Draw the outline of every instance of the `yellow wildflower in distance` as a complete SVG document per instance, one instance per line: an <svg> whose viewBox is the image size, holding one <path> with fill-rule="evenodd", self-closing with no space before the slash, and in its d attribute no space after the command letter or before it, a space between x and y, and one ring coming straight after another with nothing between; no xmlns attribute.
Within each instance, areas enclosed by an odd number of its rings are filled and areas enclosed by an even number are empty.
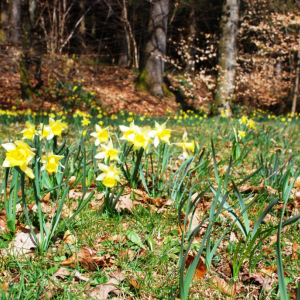
<svg viewBox="0 0 300 300"><path fill-rule="evenodd" d="M169 140L171 136L171 131L168 129L166 129L166 125L167 121L161 125L159 125L156 121L155 124L155 129L150 131L148 135L152 138L154 138L154 146L157 147L160 141L161 141L167 144L171 144Z"/></svg>
<svg viewBox="0 0 300 300"><path fill-rule="evenodd" d="M42 170L46 169L47 172L52 173L56 173L59 165L63 167L59 161L65 157L61 155L55 155L52 153L48 153L48 154L43 156L41 160L41 161L43 164L42 168L40 169Z"/></svg>
<svg viewBox="0 0 300 300"><path fill-rule="evenodd" d="M256 129L255 122L251 119L250 118L247 122L248 127L254 129Z"/></svg>
<svg viewBox="0 0 300 300"><path fill-rule="evenodd" d="M26 121L25 124L27 128L20 132L23 133L23 139L33 140L36 130L35 129L35 125L30 123L29 121Z"/></svg>
<svg viewBox="0 0 300 300"><path fill-rule="evenodd" d="M240 124L247 124L248 118L247 116L242 116L240 120L239 119Z"/></svg>
<svg viewBox="0 0 300 300"><path fill-rule="evenodd" d="M92 133L91 132L91 136L96 137L95 145L98 146L100 143L104 143L108 141L109 140L109 136L108 127L107 127L103 129L98 125L96 123L95 127L96 131Z"/></svg>
<svg viewBox="0 0 300 300"><path fill-rule="evenodd" d="M246 136L246 132L244 131L240 131L239 129L238 134L239 139L244 138Z"/></svg>
<svg viewBox="0 0 300 300"><path fill-rule="evenodd" d="M194 153L194 141L190 142L188 142L187 132L184 132L183 137L183 142L179 143L175 143L175 145L182 148L183 150L183 154L182 154L185 159L189 158L188 151L189 150Z"/></svg>
<svg viewBox="0 0 300 300"><path fill-rule="evenodd" d="M49 118L49 125L51 129L51 135L52 137L50 139L55 136L57 136L61 137L61 135L62 131L67 129L67 127L66 123L61 121L62 120L55 120L51 118ZM48 137L47 139L49 139Z"/></svg>
<svg viewBox="0 0 300 300"><path fill-rule="evenodd" d="M32 148L27 144L23 141L18 140L13 143L9 143L3 144L2 145L7 151L5 161L4 159L3 166L6 167L18 167L29 177L33 179L34 175L32 169L27 166L30 161L35 155L36 154L32 151L36 150Z"/></svg>
<svg viewBox="0 0 300 300"><path fill-rule="evenodd" d="M81 122L82 126L87 126L92 122L87 118L83 118L83 120Z"/></svg>
<svg viewBox="0 0 300 300"><path fill-rule="evenodd" d="M98 181L102 181L104 186L111 188L117 185L117 182L121 181L119 175L122 173L120 169L113 164L114 165L109 166L100 163L98 166L99 166L99 169L103 172L95 179Z"/></svg>
<svg viewBox="0 0 300 300"><path fill-rule="evenodd" d="M111 140L110 140L107 146L105 145L101 145L103 151L99 152L95 157L97 159L105 159L105 161L106 163L109 157L110 159L110 161L120 161L118 154L123 152L117 149L113 148L113 144Z"/></svg>

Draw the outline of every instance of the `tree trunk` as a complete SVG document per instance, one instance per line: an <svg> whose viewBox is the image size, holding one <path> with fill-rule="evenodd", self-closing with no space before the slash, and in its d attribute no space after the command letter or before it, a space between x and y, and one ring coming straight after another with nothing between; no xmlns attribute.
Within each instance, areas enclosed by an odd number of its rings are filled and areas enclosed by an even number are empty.
<svg viewBox="0 0 300 300"><path fill-rule="evenodd" d="M31 19L34 18L34 9L30 11L30 6L29 4L30 0L27 0L25 7L24 20L22 20L23 26L22 50L20 61L20 79L21 95L23 100L33 101L33 90L31 86L30 79L29 66L31 59L30 54L31 40L32 28Z"/></svg>
<svg viewBox="0 0 300 300"><path fill-rule="evenodd" d="M7 39L6 27L7 27L9 19L9 10L8 3L5 1L1 1L0 4L0 44L5 44Z"/></svg>
<svg viewBox="0 0 300 300"><path fill-rule="evenodd" d="M12 0L9 2L10 22L10 27L11 25L10 34L10 38L12 43L14 44L18 44L19 40L19 36L20 36L19 32L20 28L20 18L21 4L21 0Z"/></svg>
<svg viewBox="0 0 300 300"><path fill-rule="evenodd" d="M231 105L234 97L235 79L236 69L237 47L236 43L238 30L239 8L239 0L225 0L223 6L223 12L220 27L221 25L221 36L219 44L219 66L217 78L217 83L214 100L213 111L214 114L219 114L224 110L228 116L232 115Z"/></svg>
<svg viewBox="0 0 300 300"><path fill-rule="evenodd" d="M296 74L294 86L293 96L292 103L292 107L291 114L294 115L295 115L296 111L297 101L299 94L299 85L300 61L300 51L297 52L296 67ZM299 40L299 47L300 45L300 38Z"/></svg>
<svg viewBox="0 0 300 300"><path fill-rule="evenodd" d="M193 7L190 13L189 18L190 23L189 28L188 39L187 44L188 48L186 56L186 62L185 71L189 73L193 73L195 70L195 47L194 42L196 35L196 21L195 10Z"/></svg>
<svg viewBox="0 0 300 300"><path fill-rule="evenodd" d="M144 66L137 80L138 87L142 88L146 88L152 95L159 97L163 97L163 89L162 85L163 83L164 61L164 57L166 53L167 25L168 16L169 8L169 0L155 0L151 2L150 20L148 28L149 35L149 39L146 45L145 52L145 61Z"/></svg>

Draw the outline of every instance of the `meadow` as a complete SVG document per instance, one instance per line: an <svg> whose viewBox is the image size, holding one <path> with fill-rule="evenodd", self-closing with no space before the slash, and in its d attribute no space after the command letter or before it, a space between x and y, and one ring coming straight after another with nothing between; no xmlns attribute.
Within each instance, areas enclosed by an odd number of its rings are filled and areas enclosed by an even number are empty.
<svg viewBox="0 0 300 300"><path fill-rule="evenodd" d="M176 113L167 110L164 119L145 114L139 115L126 111L109 115L99 107L92 105L89 113L78 110L71 116L64 109L45 112L19 111L14 107L10 110L0 110L0 162L2 166L0 172L0 252L0 276L1 299L227 299L300 299L299 231L300 220L299 116L275 116L260 110L247 114L241 110L234 118L228 118L225 110L219 118L208 118L204 112L180 111Z"/></svg>

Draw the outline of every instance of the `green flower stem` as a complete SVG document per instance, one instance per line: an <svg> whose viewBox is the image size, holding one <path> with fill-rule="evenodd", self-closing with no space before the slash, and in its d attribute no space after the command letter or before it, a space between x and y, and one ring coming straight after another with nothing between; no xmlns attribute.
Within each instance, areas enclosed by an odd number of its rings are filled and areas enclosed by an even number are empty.
<svg viewBox="0 0 300 300"><path fill-rule="evenodd" d="M143 154L144 149L142 148L141 147L139 151L137 151L137 155L135 165L134 170L132 174L131 181L131 186L132 188L136 188L137 186L138 177L137 174L138 176L139 165L140 165Z"/></svg>

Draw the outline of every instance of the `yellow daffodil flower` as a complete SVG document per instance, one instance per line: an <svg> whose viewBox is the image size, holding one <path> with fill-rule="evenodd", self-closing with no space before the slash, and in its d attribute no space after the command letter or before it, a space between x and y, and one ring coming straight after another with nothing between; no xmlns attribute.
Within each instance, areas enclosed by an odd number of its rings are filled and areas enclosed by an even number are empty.
<svg viewBox="0 0 300 300"><path fill-rule="evenodd" d="M248 118L247 116L242 116L240 120L239 119L240 124L247 124Z"/></svg>
<svg viewBox="0 0 300 300"><path fill-rule="evenodd" d="M135 128L136 134L135 134L132 142L134 147L133 146L133 150L138 150L136 149L144 148L147 152L149 148L149 147L152 142L152 140L149 135L149 133L151 130L151 128L149 127L141 128L137 126Z"/></svg>
<svg viewBox="0 0 300 300"><path fill-rule="evenodd" d="M103 151L99 152L95 157L97 159L105 159L105 163L110 157L110 161L120 161L118 154L122 152L123 151L118 150L114 148L113 149L113 144L111 140L110 140L107 146L105 145L101 145Z"/></svg>
<svg viewBox="0 0 300 300"><path fill-rule="evenodd" d="M46 169L48 173L56 173L59 165L63 167L60 163L59 161L65 157L61 155L55 155L52 153L48 153L48 154L43 156L41 160L41 161L43 164L43 165L41 169L42 170Z"/></svg>
<svg viewBox="0 0 300 300"><path fill-rule="evenodd" d="M21 133L23 133L23 139L33 140L36 130L35 129L35 125L32 124L28 121L26 121L25 124L27 128L22 131Z"/></svg>
<svg viewBox="0 0 300 300"><path fill-rule="evenodd" d="M136 133L136 124L135 126L134 121L132 121L129 126L129 127L122 125L119 126L120 130L124 133L122 137L120 139L122 140L126 140L131 143L132 143Z"/></svg>
<svg viewBox="0 0 300 300"><path fill-rule="evenodd" d="M246 136L246 132L244 131L240 131L239 129L238 134L239 139L244 138Z"/></svg>
<svg viewBox="0 0 300 300"><path fill-rule="evenodd" d="M2 145L7 151L5 161L3 162L3 166L6 167L18 167L29 177L33 179L34 175L32 169L28 167L28 164L33 157L35 156L34 149L28 146L24 141L20 141L18 140L13 143L9 143L3 144Z"/></svg>
<svg viewBox="0 0 300 300"><path fill-rule="evenodd" d="M81 122L82 126L87 126L92 122L87 118L83 118L83 120Z"/></svg>
<svg viewBox="0 0 300 300"><path fill-rule="evenodd" d="M96 137L95 145L97 146L101 143L104 143L108 141L109 140L109 136L108 127L107 127L103 129L98 125L97 124L95 125L96 131L96 132L91 133L91 137L92 136Z"/></svg>
<svg viewBox="0 0 300 300"><path fill-rule="evenodd" d="M183 137L183 142L179 143L175 143L175 145L182 148L183 150L183 154L182 154L185 159L189 158L188 151L189 149L193 154L194 152L194 141L190 142L188 142L187 132L184 132Z"/></svg>
<svg viewBox="0 0 300 300"><path fill-rule="evenodd" d="M99 166L99 169L103 172L95 179L98 181L102 181L104 186L111 188L117 185L117 182L121 181L119 175L122 173L120 169L113 164L114 165L108 166L100 163L98 166Z"/></svg>
<svg viewBox="0 0 300 300"><path fill-rule="evenodd" d="M54 135L53 134L51 131L51 127L48 125L40 124L40 128L41 128L38 132L39 136L40 134L40 139L46 138L48 140L52 139Z"/></svg>
<svg viewBox="0 0 300 300"><path fill-rule="evenodd" d="M254 129L256 129L255 122L251 119L250 118L247 122L248 127Z"/></svg>
<svg viewBox="0 0 300 300"><path fill-rule="evenodd" d="M61 135L62 131L67 129L67 125L66 123L61 121L62 120L55 120L51 118L49 118L49 126L51 127L51 131L53 135L53 136L57 136L61 137Z"/></svg>
<svg viewBox="0 0 300 300"><path fill-rule="evenodd" d="M156 148L161 141L167 144L171 144L169 140L171 136L171 131L168 129L166 129L166 125L167 121L161 125L159 125L156 121L155 124L155 129L150 131L149 134L150 138L154 138L154 145Z"/></svg>

